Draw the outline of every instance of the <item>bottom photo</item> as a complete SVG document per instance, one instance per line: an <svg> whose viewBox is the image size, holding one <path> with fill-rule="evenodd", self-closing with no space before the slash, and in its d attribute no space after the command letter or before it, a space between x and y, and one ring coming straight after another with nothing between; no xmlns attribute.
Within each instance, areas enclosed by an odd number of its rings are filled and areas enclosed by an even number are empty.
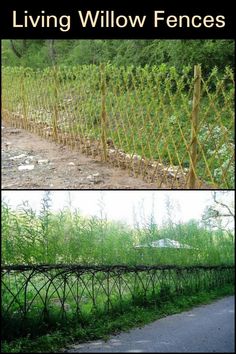
<svg viewBox="0 0 236 354"><path fill-rule="evenodd" d="M49 191L15 190L2 192L2 272L1 285L2 315L2 352L66 352L70 353L103 352L234 352L234 264L235 234L234 191L165 191L127 191L119 190Z"/></svg>

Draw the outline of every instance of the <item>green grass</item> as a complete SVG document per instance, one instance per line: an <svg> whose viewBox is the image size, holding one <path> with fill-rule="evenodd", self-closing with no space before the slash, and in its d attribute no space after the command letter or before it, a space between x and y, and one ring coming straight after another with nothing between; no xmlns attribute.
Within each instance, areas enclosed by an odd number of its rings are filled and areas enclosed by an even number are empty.
<svg viewBox="0 0 236 354"><path fill-rule="evenodd" d="M100 315L99 317L93 316L79 324L72 323L64 328L50 332L50 329L47 334L36 338L31 338L29 333L28 337L18 339L10 342L2 341L2 353L37 352L57 352L63 348L71 345L76 342L83 342L98 339L102 339L107 340L110 335L125 331L135 327L141 327L146 324L163 317L190 309L195 306L212 302L214 300L225 296L234 294L234 287L230 285L218 289L199 293L192 295L184 295L167 299L163 297L157 306L140 307L134 306L127 312L120 314Z"/></svg>

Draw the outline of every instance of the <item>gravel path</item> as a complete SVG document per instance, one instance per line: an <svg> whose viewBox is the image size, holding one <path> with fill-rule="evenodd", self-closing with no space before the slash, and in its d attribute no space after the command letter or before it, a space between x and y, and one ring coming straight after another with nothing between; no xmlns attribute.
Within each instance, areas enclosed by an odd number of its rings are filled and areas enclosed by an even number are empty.
<svg viewBox="0 0 236 354"><path fill-rule="evenodd" d="M189 311L163 318L141 328L134 329L127 333L122 333L116 336L112 336L109 341L105 342L100 340L88 343L75 345L72 349L67 350L68 353L96 352L100 353L104 352L131 352L135 353L148 352L226 352L234 352L234 297L230 296L219 300L211 304L197 307Z"/></svg>

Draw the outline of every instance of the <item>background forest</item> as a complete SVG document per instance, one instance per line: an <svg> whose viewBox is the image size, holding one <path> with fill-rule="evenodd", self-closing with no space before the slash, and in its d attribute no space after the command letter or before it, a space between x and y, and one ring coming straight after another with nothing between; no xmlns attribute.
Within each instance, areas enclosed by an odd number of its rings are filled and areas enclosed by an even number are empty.
<svg viewBox="0 0 236 354"><path fill-rule="evenodd" d="M109 62L116 65L132 65L137 66L166 64L180 69L187 64L191 66L200 62L204 71L208 71L217 66L219 70L223 70L227 66L234 67L234 40L55 40L25 40L2 40L2 65L7 66L26 66L34 68L42 68L49 66L53 63L69 65L88 64L98 64L104 62Z"/></svg>
<svg viewBox="0 0 236 354"><path fill-rule="evenodd" d="M234 217L234 205L231 192L220 192L212 194L212 200L206 207L200 220L191 220L187 222L175 221L174 215L177 209L172 200L167 198L164 207L166 211L166 220L160 225L156 224L155 216L156 212L154 206L150 214L146 217L142 216L142 225L137 221L133 227L123 222L108 220L104 208L104 202L99 200L99 216L84 217L77 208L73 209L70 205L66 206L59 211L51 210L52 192L46 192L41 202L41 210L38 212L26 201L16 209L12 209L5 200L2 204L2 264L53 264L57 263L102 264L175 264L183 265L204 264L232 264L234 260L233 250L234 246L234 236L232 228ZM189 247L187 248L152 248L152 242L163 239L171 239ZM138 210L140 215L144 215L143 205Z"/></svg>

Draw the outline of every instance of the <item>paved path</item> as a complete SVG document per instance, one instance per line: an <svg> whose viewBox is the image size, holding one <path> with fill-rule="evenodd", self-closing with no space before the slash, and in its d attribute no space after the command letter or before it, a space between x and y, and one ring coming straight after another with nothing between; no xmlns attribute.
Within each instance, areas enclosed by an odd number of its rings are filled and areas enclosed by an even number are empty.
<svg viewBox="0 0 236 354"><path fill-rule="evenodd" d="M217 301L209 305L205 305L195 308L190 311L170 316L156 321L139 329L135 329L125 333L116 336L112 336L109 341L105 342L100 340L78 345L67 351L71 353L88 352L130 352L134 353L151 352L234 352L234 296L230 296Z"/></svg>

